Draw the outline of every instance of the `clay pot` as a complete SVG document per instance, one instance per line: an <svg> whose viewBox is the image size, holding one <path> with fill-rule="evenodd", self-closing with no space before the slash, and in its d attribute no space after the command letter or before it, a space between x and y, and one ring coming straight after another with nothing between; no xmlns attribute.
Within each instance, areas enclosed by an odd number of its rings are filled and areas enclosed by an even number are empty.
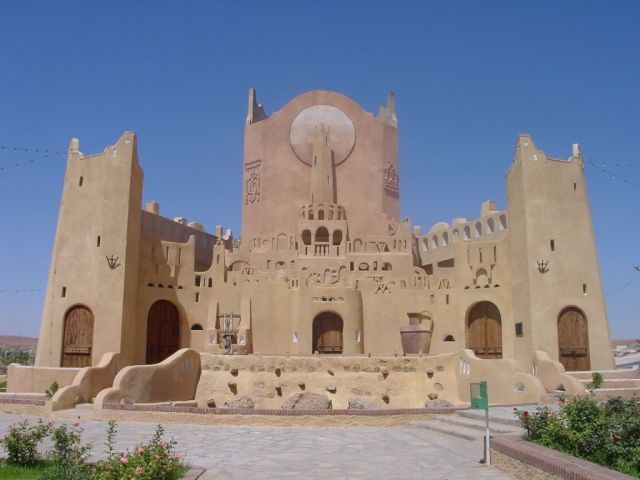
<svg viewBox="0 0 640 480"><path fill-rule="evenodd" d="M417 354L421 352L424 354L429 354L432 335L432 331L425 329L424 325L408 325L400 328L401 340L404 354Z"/></svg>

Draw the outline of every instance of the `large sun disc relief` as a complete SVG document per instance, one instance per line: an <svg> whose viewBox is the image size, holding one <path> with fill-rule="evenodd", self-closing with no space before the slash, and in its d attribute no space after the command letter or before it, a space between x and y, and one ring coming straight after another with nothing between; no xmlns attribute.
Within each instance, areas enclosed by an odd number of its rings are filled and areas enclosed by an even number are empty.
<svg viewBox="0 0 640 480"><path fill-rule="evenodd" d="M290 131L290 142L295 155L302 161L308 165L312 165L313 143L315 132L324 126L329 132L329 140L334 159L334 164L338 165L348 157L355 145L355 129L352 121L341 109L328 105L315 105L305 109L297 115L292 123Z"/></svg>

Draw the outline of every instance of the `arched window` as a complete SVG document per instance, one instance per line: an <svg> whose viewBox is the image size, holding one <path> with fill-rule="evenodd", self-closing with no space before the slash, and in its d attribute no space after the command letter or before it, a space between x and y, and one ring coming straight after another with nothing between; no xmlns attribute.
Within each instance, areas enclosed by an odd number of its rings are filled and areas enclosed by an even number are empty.
<svg viewBox="0 0 640 480"><path fill-rule="evenodd" d="M468 225L464 227L463 234L463 239L465 240L469 240L471 235L470 231L470 227Z"/></svg>
<svg viewBox="0 0 640 480"><path fill-rule="evenodd" d="M342 242L342 231L340 230L335 230L333 233L333 245L340 245Z"/></svg>
<svg viewBox="0 0 640 480"><path fill-rule="evenodd" d="M450 334L449 334L445 336L443 341L446 342L454 342L455 340L454 336Z"/></svg>
<svg viewBox="0 0 640 480"><path fill-rule="evenodd" d="M382 271L391 271L392 269L392 265L390 263L386 262L382 264Z"/></svg>
<svg viewBox="0 0 640 480"><path fill-rule="evenodd" d="M474 234L475 238L479 238L482 234L482 226L480 222L478 222L477 224L476 222Z"/></svg>
<svg viewBox="0 0 640 480"><path fill-rule="evenodd" d="M201 324L197 323L195 324L193 324L190 329L192 331L201 331L203 330L203 326Z"/></svg>
<svg viewBox="0 0 640 480"><path fill-rule="evenodd" d="M326 227L319 227L316 232L316 236L315 241L317 243L329 243L329 233Z"/></svg>
<svg viewBox="0 0 640 480"><path fill-rule="evenodd" d="M500 229L503 230L507 228L507 220L506 215L502 214L499 218L500 222Z"/></svg>
<svg viewBox="0 0 640 480"><path fill-rule="evenodd" d="M442 244L443 246L447 246L449 242L448 233L446 232L444 232L442 236Z"/></svg>
<svg viewBox="0 0 640 480"><path fill-rule="evenodd" d="M489 218L487 221L487 227L488 233L493 233L494 231L494 222L493 218Z"/></svg>
<svg viewBox="0 0 640 480"><path fill-rule="evenodd" d="M301 238L304 245L311 245L311 232L308 230L304 230L301 235Z"/></svg>
<svg viewBox="0 0 640 480"><path fill-rule="evenodd" d="M433 248L437 248L439 244L438 243L438 238L435 234L432 238L432 242Z"/></svg>
<svg viewBox="0 0 640 480"><path fill-rule="evenodd" d="M320 209L318 212L318 220L324 220L325 215L324 214L324 210Z"/></svg>

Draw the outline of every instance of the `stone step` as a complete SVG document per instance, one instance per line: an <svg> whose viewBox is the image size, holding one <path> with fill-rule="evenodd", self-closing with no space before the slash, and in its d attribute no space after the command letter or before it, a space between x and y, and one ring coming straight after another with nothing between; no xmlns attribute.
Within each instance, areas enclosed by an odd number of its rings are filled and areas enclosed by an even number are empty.
<svg viewBox="0 0 640 480"><path fill-rule="evenodd" d="M629 368L621 368L613 370L603 370L597 371L606 379L619 379L626 378L630 379L635 378L640 378L640 369L637 365ZM594 371L578 371L576 372L565 372L569 375L579 380L592 380L592 375Z"/></svg>
<svg viewBox="0 0 640 480"><path fill-rule="evenodd" d="M603 388L594 391L594 399L601 401L606 400L610 398L620 397L626 399L636 398L640 398L640 388Z"/></svg>
<svg viewBox="0 0 640 480"><path fill-rule="evenodd" d="M605 378L601 387L599 388L640 388L640 379L616 378L611 379L609 378ZM583 379L578 380L587 388L589 388L589 386L592 382L591 380Z"/></svg>
<svg viewBox="0 0 640 480"><path fill-rule="evenodd" d="M482 439L482 433L476 430L464 427L462 427L442 422L439 418L438 420L415 422L413 425L418 428L422 428L460 438L469 441L477 441Z"/></svg>
<svg viewBox="0 0 640 480"><path fill-rule="evenodd" d="M517 427L518 423L513 414L513 409L505 407L504 408L496 409L492 408L489 410L490 420L490 424L499 424ZM457 410L456 415L477 420L484 422L485 414L483 410ZM522 406L518 409L526 409L535 411L538 405L533 405L529 406Z"/></svg>
<svg viewBox="0 0 640 480"><path fill-rule="evenodd" d="M483 432L485 431L485 423L484 418L482 421L462 416L455 415L453 416L439 416L438 421L456 426L475 430ZM490 429L492 434L508 434L521 433L521 428L507 426L503 424L493 425L490 418Z"/></svg>

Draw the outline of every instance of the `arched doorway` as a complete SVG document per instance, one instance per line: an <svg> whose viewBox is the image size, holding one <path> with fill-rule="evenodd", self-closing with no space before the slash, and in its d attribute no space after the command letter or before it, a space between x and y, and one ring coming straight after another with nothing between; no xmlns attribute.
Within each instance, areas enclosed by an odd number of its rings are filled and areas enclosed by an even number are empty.
<svg viewBox="0 0 640 480"><path fill-rule="evenodd" d="M466 348L473 350L477 357L487 359L498 359L502 358L502 347L501 316L499 310L496 305L490 302L484 301L478 303L472 307L467 316L467 325Z"/></svg>
<svg viewBox="0 0 640 480"><path fill-rule="evenodd" d="M179 349L179 313L177 307L170 302L165 300L159 300L152 305L149 311L147 323L147 336L146 359L146 364L152 364L160 362L168 357Z"/></svg>
<svg viewBox="0 0 640 480"><path fill-rule="evenodd" d="M343 319L338 315L331 312L324 312L317 315L313 321L313 352L317 352L321 354L341 354L343 350Z"/></svg>
<svg viewBox="0 0 640 480"><path fill-rule="evenodd" d="M587 320L583 312L577 308L573 307L568 307L561 312L558 318L558 330L559 360L563 365L567 371L581 371L590 370L590 363Z"/></svg>
<svg viewBox="0 0 640 480"><path fill-rule="evenodd" d="M63 339L63 347L61 363L61 367L72 367L79 368L91 366L91 360L93 337L94 319L93 314L90 309L80 304L69 309L65 317Z"/></svg>

